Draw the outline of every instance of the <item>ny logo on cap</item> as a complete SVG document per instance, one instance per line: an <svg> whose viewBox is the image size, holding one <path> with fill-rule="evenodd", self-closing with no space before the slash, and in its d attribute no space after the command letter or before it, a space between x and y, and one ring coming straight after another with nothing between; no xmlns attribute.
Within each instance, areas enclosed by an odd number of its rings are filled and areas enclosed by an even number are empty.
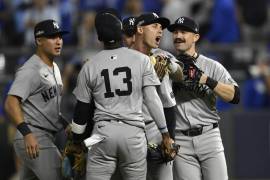
<svg viewBox="0 0 270 180"><path fill-rule="evenodd" d="M178 19L177 23L179 24L183 24L184 22L184 18L182 17Z"/></svg>
<svg viewBox="0 0 270 180"><path fill-rule="evenodd" d="M53 22L53 25L55 29L59 29L59 26L57 22Z"/></svg>
<svg viewBox="0 0 270 180"><path fill-rule="evenodd" d="M135 18L130 18L129 21L129 25L134 26L135 20Z"/></svg>
<svg viewBox="0 0 270 180"><path fill-rule="evenodd" d="M159 16L155 13L151 13L156 17L154 18L159 18Z"/></svg>

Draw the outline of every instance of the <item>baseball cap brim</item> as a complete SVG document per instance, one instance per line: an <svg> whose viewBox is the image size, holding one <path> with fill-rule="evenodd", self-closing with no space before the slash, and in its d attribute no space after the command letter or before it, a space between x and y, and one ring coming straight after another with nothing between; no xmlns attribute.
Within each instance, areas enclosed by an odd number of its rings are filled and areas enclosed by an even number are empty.
<svg viewBox="0 0 270 180"><path fill-rule="evenodd" d="M170 25L167 27L168 31L172 32L176 30L177 29L186 31L195 33L199 33L197 32L196 32L191 28L182 24L183 25L177 24L174 24Z"/></svg>
<svg viewBox="0 0 270 180"><path fill-rule="evenodd" d="M161 24L162 28L163 29L167 28L170 24L170 20L166 18L160 17L158 18L157 18L151 21L149 21L143 24L143 25L147 25L155 23L157 23Z"/></svg>

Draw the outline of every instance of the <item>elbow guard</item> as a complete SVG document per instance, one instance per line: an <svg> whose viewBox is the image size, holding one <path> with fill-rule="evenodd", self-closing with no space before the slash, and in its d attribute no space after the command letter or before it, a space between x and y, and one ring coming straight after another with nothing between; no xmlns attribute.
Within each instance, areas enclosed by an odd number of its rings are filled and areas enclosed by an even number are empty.
<svg viewBox="0 0 270 180"><path fill-rule="evenodd" d="M238 86L234 86L235 92L234 91L234 96L233 99L228 103L237 104L240 102L240 90Z"/></svg>

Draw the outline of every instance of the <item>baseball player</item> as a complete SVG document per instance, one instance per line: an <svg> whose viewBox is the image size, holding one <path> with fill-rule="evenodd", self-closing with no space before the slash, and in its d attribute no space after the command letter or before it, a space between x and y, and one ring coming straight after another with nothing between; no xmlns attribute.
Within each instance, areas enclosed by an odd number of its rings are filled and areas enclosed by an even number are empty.
<svg viewBox="0 0 270 180"><path fill-rule="evenodd" d="M172 34L174 46L178 53L177 59L180 61L188 57L189 62L184 62L184 83L176 87L175 95L177 104L177 111L176 132L175 140L181 147L179 152L174 162L174 180L182 180L186 179L199 180L224 180L228 179L224 150L218 125L220 119L215 106L217 96L227 102L235 104L239 103L240 97L239 87L225 68L218 62L196 52L196 43L199 39L199 27L195 21L187 17L181 17L176 20L174 24L170 25L168 29ZM190 69L189 64L194 64Z"/></svg>
<svg viewBox="0 0 270 180"><path fill-rule="evenodd" d="M147 55L154 54L150 51L154 48L158 48L159 43L162 36L163 29L167 27L170 23L167 18L160 17L154 13L147 13L143 14L136 18L136 24L137 30L135 36L135 44L131 47ZM171 83L169 78L169 74L166 74L161 81L161 85L158 89L159 95L162 101L166 117L167 125L174 123L174 109L176 104L174 96L173 96ZM159 163L149 160L147 166L147 179L152 180L172 180L172 164ZM157 128L156 124L154 123L152 114L147 111L149 110L144 104L143 110L146 127L146 136L149 144L161 144L161 135ZM182 72L179 66L177 64L173 73L177 71L179 76L182 76ZM164 53L165 52L159 49L153 52L160 53L160 52ZM173 126L170 130L174 130ZM173 134L171 131L171 137Z"/></svg>
<svg viewBox="0 0 270 180"><path fill-rule="evenodd" d="M77 85L73 93L77 99L77 103L72 124L72 131L77 140L84 131L87 121L90 115L89 103L94 99L96 110L95 108L94 119L95 123L93 133L105 139L95 145L88 151L87 172L87 179L92 180L109 180L117 165L119 167L123 178L129 180L144 180L146 177L146 142L144 130L144 124L142 112L142 108L143 98L154 118L159 130L162 134L163 144L166 151L170 151L172 141L169 137L161 102L154 87L160 83L150 62L149 57L138 52L121 46L122 42L122 23L115 13L108 11L102 11L97 14L95 20L95 25L98 35L98 39L104 43L104 49L84 65L79 75Z"/></svg>
<svg viewBox="0 0 270 180"><path fill-rule="evenodd" d="M56 133L58 131L67 125L67 123L60 120L60 108L61 92L63 88L60 72L58 67L53 58L60 55L63 43L62 35L68 32L61 29L56 21L52 20L46 20L36 24L34 31L35 40L37 47L36 52L16 73L15 79L8 94L8 96L5 102L5 110L17 127L17 131L14 142L14 147L17 155L22 160L21 175L21 179L42 179L40 180L51 179L56 180L61 178L61 170L60 166L61 160L60 154L53 141Z"/></svg>

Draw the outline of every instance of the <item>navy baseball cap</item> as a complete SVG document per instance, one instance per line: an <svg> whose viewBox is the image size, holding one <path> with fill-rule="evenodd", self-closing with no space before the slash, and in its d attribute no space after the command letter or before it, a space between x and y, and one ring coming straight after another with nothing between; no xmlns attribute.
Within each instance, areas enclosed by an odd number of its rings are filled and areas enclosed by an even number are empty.
<svg viewBox="0 0 270 180"><path fill-rule="evenodd" d="M36 25L34 29L34 34L35 38L40 37L46 37L58 34L63 35L68 33L68 31L62 30L58 23L55 20L50 19L42 21L37 24Z"/></svg>
<svg viewBox="0 0 270 180"><path fill-rule="evenodd" d="M128 36L130 37L134 35L136 32L136 28L135 24L136 18L132 16L130 17L126 17L128 18L123 19L122 23L123 27L123 33Z"/></svg>
<svg viewBox="0 0 270 180"><path fill-rule="evenodd" d="M136 26L144 26L149 25L154 23L158 23L162 25L162 29L163 29L167 28L170 24L170 20L166 18L162 17L160 17L155 13L145 13L147 14L143 14L138 17L137 17L135 22Z"/></svg>
<svg viewBox="0 0 270 180"><path fill-rule="evenodd" d="M199 26L193 19L186 17L182 16L184 17L179 17L175 22L175 23L170 25L166 28L171 32L175 31L177 29L184 30L190 32L192 32L196 34L199 34Z"/></svg>

